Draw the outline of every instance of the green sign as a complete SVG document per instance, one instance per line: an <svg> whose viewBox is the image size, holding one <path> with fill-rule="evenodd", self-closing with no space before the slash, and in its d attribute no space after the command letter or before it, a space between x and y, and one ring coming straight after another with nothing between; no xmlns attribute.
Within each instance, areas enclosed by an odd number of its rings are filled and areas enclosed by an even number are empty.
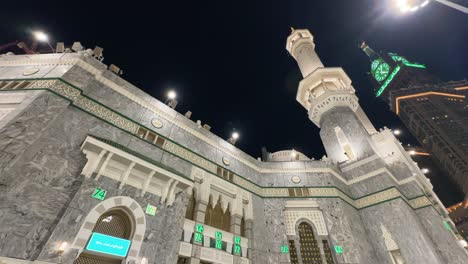
<svg viewBox="0 0 468 264"><path fill-rule="evenodd" d="M107 193L108 192L104 190L99 188L95 188L94 193L93 191L92 197L100 200L104 200L105 197Z"/></svg>
<svg viewBox="0 0 468 264"><path fill-rule="evenodd" d="M443 221L443 223L446 229L451 231L452 229L450 225L447 221Z"/></svg>
<svg viewBox="0 0 468 264"><path fill-rule="evenodd" d="M195 230L194 237L193 241L199 243L203 244L203 236L204 226L201 224L197 223L195 226Z"/></svg>
<svg viewBox="0 0 468 264"><path fill-rule="evenodd" d="M215 234L215 238L218 240L222 240L222 232L218 231L216 231Z"/></svg>
<svg viewBox="0 0 468 264"><path fill-rule="evenodd" d="M194 235L194 242L201 243L203 242L203 235L201 233L195 232Z"/></svg>
<svg viewBox="0 0 468 264"><path fill-rule="evenodd" d="M236 244L240 245L241 241L241 238L238 236L234 236L234 244Z"/></svg>
<svg viewBox="0 0 468 264"><path fill-rule="evenodd" d="M146 214L154 216L156 214L157 208L158 207L153 206L149 204L148 204L146 208Z"/></svg>
<svg viewBox="0 0 468 264"><path fill-rule="evenodd" d="M98 252L104 254L116 256L121 257L126 257L127 254L130 247L131 241L129 240L119 238L102 234L100 233L93 232L91 237L86 247L86 250L91 251Z"/></svg>
<svg viewBox="0 0 468 264"><path fill-rule="evenodd" d="M281 245L281 252L284 253L289 253L289 247L287 245L283 245L282 247Z"/></svg>
<svg viewBox="0 0 468 264"><path fill-rule="evenodd" d="M222 249L222 244L223 246L222 240L216 240L215 243L215 248L220 249Z"/></svg>
<svg viewBox="0 0 468 264"><path fill-rule="evenodd" d="M196 232L203 233L204 229L204 226L202 224L198 224L198 222L195 227Z"/></svg>
<svg viewBox="0 0 468 264"><path fill-rule="evenodd" d="M343 254L343 250L341 246L336 246L335 244L334 248L336 253L339 254Z"/></svg>
<svg viewBox="0 0 468 264"><path fill-rule="evenodd" d="M236 243L233 247L233 250L234 254L239 254L240 256L241 252L241 246L237 244Z"/></svg>

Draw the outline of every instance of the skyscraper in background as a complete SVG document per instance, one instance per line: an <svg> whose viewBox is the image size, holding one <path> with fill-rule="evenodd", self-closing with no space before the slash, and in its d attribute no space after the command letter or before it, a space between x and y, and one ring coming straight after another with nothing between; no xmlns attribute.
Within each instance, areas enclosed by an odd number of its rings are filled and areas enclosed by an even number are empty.
<svg viewBox="0 0 468 264"><path fill-rule="evenodd" d="M375 90L375 96L387 102L390 108L400 119L412 134L429 153L436 163L464 194L468 195L468 102L466 98L468 91L468 80L443 82L427 71L426 65L411 61L395 53L376 52L363 41L360 46L369 58L371 62L370 78Z"/></svg>

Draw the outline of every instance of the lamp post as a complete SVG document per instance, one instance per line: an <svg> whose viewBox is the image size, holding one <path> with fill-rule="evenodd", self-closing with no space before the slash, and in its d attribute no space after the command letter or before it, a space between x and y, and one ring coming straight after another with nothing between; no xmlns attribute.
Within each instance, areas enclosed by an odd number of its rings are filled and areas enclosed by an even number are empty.
<svg viewBox="0 0 468 264"><path fill-rule="evenodd" d="M47 43L50 48L51 48L52 52L55 52L54 48L51 45L48 37L44 32L40 31L37 31L33 32L34 37L37 41L42 42L43 42Z"/></svg>
<svg viewBox="0 0 468 264"><path fill-rule="evenodd" d="M436 1L440 3L450 7L458 10L466 14L468 14L468 8L452 2L451 1L443 0L395 0L397 6L402 13L413 12L414 12L424 7L429 4L430 1Z"/></svg>
<svg viewBox="0 0 468 264"><path fill-rule="evenodd" d="M167 94L167 98L165 102L168 106L174 109L176 109L175 108L177 104L178 103L176 99L177 95L175 91L173 90L169 90Z"/></svg>
<svg viewBox="0 0 468 264"><path fill-rule="evenodd" d="M232 145L236 145L235 144L237 141L239 137L239 133L237 132L233 132L231 136L228 140L228 142L232 144Z"/></svg>

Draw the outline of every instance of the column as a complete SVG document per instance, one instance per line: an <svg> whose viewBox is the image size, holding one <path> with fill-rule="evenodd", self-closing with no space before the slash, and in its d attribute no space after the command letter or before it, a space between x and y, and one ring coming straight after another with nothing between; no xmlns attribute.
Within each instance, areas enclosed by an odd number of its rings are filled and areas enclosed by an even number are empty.
<svg viewBox="0 0 468 264"><path fill-rule="evenodd" d="M197 201L197 202L194 209L194 221L200 223L204 223L205 219L205 214L207 209L208 203L200 200L201 201Z"/></svg>
<svg viewBox="0 0 468 264"><path fill-rule="evenodd" d="M230 224L230 232L234 234L239 235L241 234L241 223L242 217L239 215L231 215Z"/></svg>
<svg viewBox="0 0 468 264"><path fill-rule="evenodd" d="M125 172L122 175L120 179L120 183L119 188L120 190L125 184L131 171L135 165L137 163L133 162L127 167L127 168Z"/></svg>
<svg viewBox="0 0 468 264"><path fill-rule="evenodd" d="M105 170L107 166L108 162L109 162L113 155L113 153L109 153L106 158L99 171L95 178L95 180L98 180L102 174Z"/></svg>
<svg viewBox="0 0 468 264"><path fill-rule="evenodd" d="M253 241L253 220L251 219L245 219L245 227L244 234L245 232L245 237L249 240L248 247L250 249L254 248ZM250 251L250 250L248 250L248 254L247 256L248 258L252 258Z"/></svg>
<svg viewBox="0 0 468 264"><path fill-rule="evenodd" d="M319 248L322 262L323 264L327 264L326 260L325 251L324 253L323 243L321 238L317 237L317 244Z"/></svg>

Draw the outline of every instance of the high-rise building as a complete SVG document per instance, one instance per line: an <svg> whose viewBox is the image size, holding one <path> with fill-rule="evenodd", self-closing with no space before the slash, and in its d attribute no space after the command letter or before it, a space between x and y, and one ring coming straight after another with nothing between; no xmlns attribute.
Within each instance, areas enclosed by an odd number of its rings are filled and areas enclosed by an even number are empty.
<svg viewBox="0 0 468 264"><path fill-rule="evenodd" d="M461 236L465 238L465 241L468 240L468 199L465 200L447 208L449 215L453 221L461 235ZM464 246L468 248L468 244Z"/></svg>
<svg viewBox="0 0 468 264"><path fill-rule="evenodd" d="M427 71L426 65L411 62L404 57L394 53L378 53L371 49L364 41L360 46L371 61L370 79L375 89L375 96L387 102L390 108L401 120L412 134L431 155L431 157L450 179L446 179L453 181L461 191L468 195L468 101L466 97L468 93L468 81L464 80L459 81L441 82Z"/></svg>
<svg viewBox="0 0 468 264"><path fill-rule="evenodd" d="M320 127L320 135L310 135L311 139L320 137L329 156L315 161L294 150L265 153L266 160L257 160L209 131L172 108L154 98L122 79L114 67L110 70L88 50L58 54L0 55L0 263L17 264L73 263L78 264L176 264L270 264L342 264L349 263L372 264L468 264L468 254L459 244L460 236L427 179L389 129L376 130L360 107L350 79L341 67L324 67L315 51L313 38L308 30L293 30L285 47L296 60L304 77L300 83L296 98L314 125Z"/></svg>

